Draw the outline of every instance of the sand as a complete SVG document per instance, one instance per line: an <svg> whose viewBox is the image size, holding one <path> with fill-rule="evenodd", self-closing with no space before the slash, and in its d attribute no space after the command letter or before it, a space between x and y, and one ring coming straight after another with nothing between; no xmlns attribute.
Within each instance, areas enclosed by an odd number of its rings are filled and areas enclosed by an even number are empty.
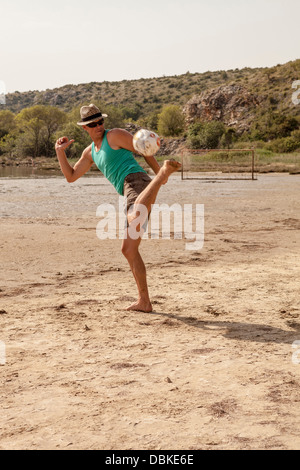
<svg viewBox="0 0 300 470"><path fill-rule="evenodd" d="M259 175L257 181L182 181L177 173L160 192L157 203L205 204L205 240L202 250L186 250L186 240L149 239L142 242L141 251L147 266L149 287L154 309L151 315L124 310L136 297L136 287L126 260L121 253L121 240L99 240L96 235L98 205L104 203L118 204L118 197L109 183L101 177L85 177L70 186L61 178L22 179L4 178L0 179L1 219L0 344L2 348L2 364L0 368L0 449L154 449L300 449L300 348L294 341L300 341L299 266L300 217L299 212L300 176L283 174Z"/></svg>

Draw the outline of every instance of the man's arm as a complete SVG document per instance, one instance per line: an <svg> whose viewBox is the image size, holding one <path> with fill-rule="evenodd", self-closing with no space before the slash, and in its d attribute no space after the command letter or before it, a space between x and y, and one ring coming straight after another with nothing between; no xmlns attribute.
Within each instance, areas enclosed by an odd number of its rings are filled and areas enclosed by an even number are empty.
<svg viewBox="0 0 300 470"><path fill-rule="evenodd" d="M160 166L154 156L147 156L149 157L144 156L144 158L148 165L149 166L151 167L155 174L159 174L158 173L160 170Z"/></svg>
<svg viewBox="0 0 300 470"><path fill-rule="evenodd" d="M116 150L122 148L132 151L133 153L137 153L133 146L133 137L128 131L121 129L114 129L109 132L107 136L108 142L111 147ZM157 161L154 156L148 156L150 157L143 156L148 165L151 167L155 174L159 173L160 167Z"/></svg>
<svg viewBox="0 0 300 470"><path fill-rule="evenodd" d="M71 183L75 181L82 176L92 167L93 161L91 156L90 147L87 147L82 154L82 155L78 162L74 166L74 168L70 165L68 161L65 153L65 149L71 145L75 141L73 140L69 141L67 137L64 137L57 140L55 147L57 156L62 172L69 183Z"/></svg>

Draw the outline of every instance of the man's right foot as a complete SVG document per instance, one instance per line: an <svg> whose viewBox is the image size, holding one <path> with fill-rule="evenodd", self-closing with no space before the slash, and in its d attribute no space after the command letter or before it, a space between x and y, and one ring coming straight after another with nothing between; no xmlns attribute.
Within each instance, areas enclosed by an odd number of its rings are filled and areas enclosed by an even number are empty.
<svg viewBox="0 0 300 470"><path fill-rule="evenodd" d="M125 309L128 311L132 311L130 310L143 312L145 313L149 313L152 312L152 306L150 302L149 301L145 301L139 300L130 306Z"/></svg>

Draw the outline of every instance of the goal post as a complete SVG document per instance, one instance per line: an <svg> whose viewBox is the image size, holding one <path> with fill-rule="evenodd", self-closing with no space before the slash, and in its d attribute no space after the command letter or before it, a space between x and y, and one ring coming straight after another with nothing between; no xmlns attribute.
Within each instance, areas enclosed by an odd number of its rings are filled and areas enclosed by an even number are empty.
<svg viewBox="0 0 300 470"><path fill-rule="evenodd" d="M256 180L255 170L256 162L256 154L253 148L247 149L187 149L181 155L181 179L207 179L211 180L220 179L249 180Z"/></svg>

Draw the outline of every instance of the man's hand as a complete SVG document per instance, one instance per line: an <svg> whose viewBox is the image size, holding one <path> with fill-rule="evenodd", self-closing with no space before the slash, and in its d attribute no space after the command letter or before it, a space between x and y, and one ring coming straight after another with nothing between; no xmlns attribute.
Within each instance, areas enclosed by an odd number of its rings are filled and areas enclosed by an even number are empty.
<svg viewBox="0 0 300 470"><path fill-rule="evenodd" d="M70 140L66 137L60 137L56 142L55 146L55 150L64 150L70 146L75 140L74 139Z"/></svg>

